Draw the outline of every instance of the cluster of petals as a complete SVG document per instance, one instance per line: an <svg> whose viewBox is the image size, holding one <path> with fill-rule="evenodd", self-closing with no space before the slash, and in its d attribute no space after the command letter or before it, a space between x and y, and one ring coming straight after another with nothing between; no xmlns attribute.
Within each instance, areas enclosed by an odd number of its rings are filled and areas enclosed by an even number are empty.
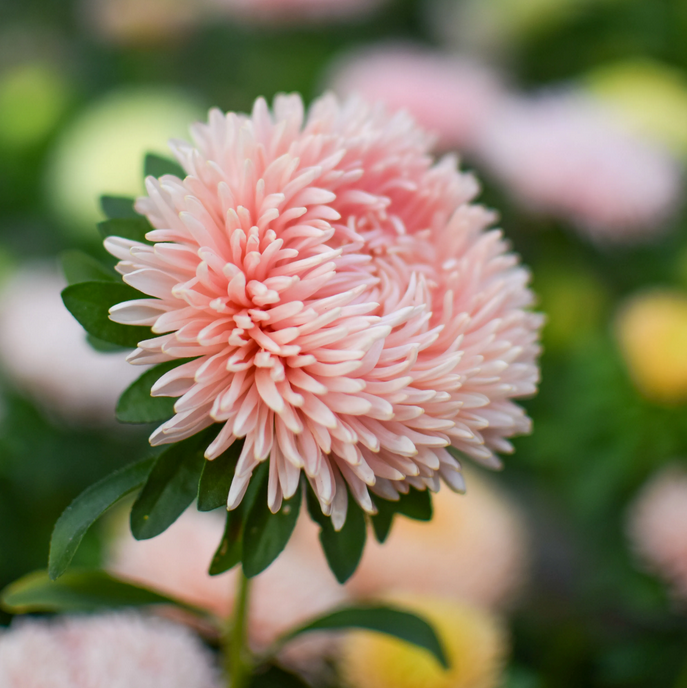
<svg viewBox="0 0 687 688"><path fill-rule="evenodd" d="M4 688L134 688L218 688L220 684L211 654L192 633L185 628L165 621L133 614L110 614L98 616L68 617L52 621L32 619L14 621L10 629L0 633L0 685Z"/></svg>
<svg viewBox="0 0 687 688"><path fill-rule="evenodd" d="M473 177L459 173L453 156L435 163L430 154L431 138L404 113L391 114L353 98L340 104L332 95L317 100L306 113L299 96L278 96L271 113L263 99L257 100L251 116L211 111L208 123L191 127L195 145L175 140L171 145L187 176L183 180L171 175L146 179L147 193L135 206L155 227L146 236L151 245L114 237L105 242L126 282L150 297L113 306L110 317L117 322L151 326L155 337L142 341L128 360L139 365L192 358L161 377L151 393L176 397L175 415L151 435L152 445L177 442L217 423L217 436L206 449L206 458L215 459L241 437L244 441L227 501L229 509L239 505L257 465L269 460L268 504L273 511L294 494L304 471L324 511L340 528L345 519L349 491L366 512L376 511L369 491L392 501L411 487L438 491L441 479L457 491L464 488L459 465L448 446L491 467L500 465L495 453L513 450L507 438L530 430L530 421L513 399L536 391L539 315L528 311L533 299L524 270L498 230L489 230L494 214L469 202L478 189Z"/></svg>
<svg viewBox="0 0 687 688"><path fill-rule="evenodd" d="M683 600L687 599L687 471L684 466L675 463L665 468L656 475L644 486L631 506L628 519L628 532L633 549L644 564L671 584L676 595Z"/></svg>
<svg viewBox="0 0 687 688"><path fill-rule="evenodd" d="M478 156L494 175L521 201L534 210L569 219L592 237L601 241L621 242L653 237L666 224L676 207L681 191L680 168L676 161L662 148L625 130L619 121L594 100L576 93L560 92L529 98L513 97L503 101L483 125L477 145Z"/></svg>

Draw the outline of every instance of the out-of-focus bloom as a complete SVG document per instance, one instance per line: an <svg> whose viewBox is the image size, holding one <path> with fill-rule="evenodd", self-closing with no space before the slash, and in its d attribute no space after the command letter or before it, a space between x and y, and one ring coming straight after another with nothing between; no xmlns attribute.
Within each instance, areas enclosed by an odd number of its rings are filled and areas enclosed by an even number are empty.
<svg viewBox="0 0 687 688"><path fill-rule="evenodd" d="M3 71L0 77L0 148L11 149L21 149L41 142L53 129L64 112L68 102L68 87L62 75L56 70L39 63L24 63Z"/></svg>
<svg viewBox="0 0 687 688"><path fill-rule="evenodd" d="M256 465L269 459L268 505L274 511L298 489L302 469L337 529L344 523L348 499L346 485L364 510L375 511L368 489L389 500L412 487L439 490L441 477L452 489L464 488L459 465L446 448L449 444L487 466L499 465L494 452L513 449L506 438L529 431L530 421L512 398L534 393L538 376L536 361L541 317L526 310L532 302L527 275L497 230L487 231L494 215L468 202L477 191L474 178L459 173L451 156L434 165L427 135L404 113L390 115L353 98L340 105L332 95L317 100L306 116L299 96L278 96L271 114L264 100L257 100L251 117L211 110L209 123L192 126L195 146L177 140L172 147L188 175L184 181L170 175L147 179L148 196L138 199L136 207L156 228L146 236L155 246L109 237L104 244L120 261L118 268L127 283L152 297L118 304L109 311L116 322L151 326L158 337L142 342L128 360L139 365L197 356L161 377L151 393L176 397L175 416L152 433L152 445L180 441L217 422L222 426L204 454L214 460L238 438L246 437L228 497L229 509L239 505Z"/></svg>
<svg viewBox="0 0 687 688"><path fill-rule="evenodd" d="M126 45L148 45L177 39L206 16L207 1L201 0L82 0L82 16L89 27L105 40Z"/></svg>
<svg viewBox="0 0 687 688"><path fill-rule="evenodd" d="M639 389L649 398L668 403L678 403L687 400L687 294L680 291L656 290L637 295L623 305L616 319L616 331L620 347L632 376Z"/></svg>
<svg viewBox="0 0 687 688"><path fill-rule="evenodd" d="M387 0L207 0L219 12L233 19L238 20L278 25L291 24L306 21L320 22L349 21L371 14Z"/></svg>
<svg viewBox="0 0 687 688"><path fill-rule="evenodd" d="M404 45L373 49L351 54L338 62L331 71L330 82L335 91L343 95L358 94L370 100L381 100L392 110L404 108L425 128L438 135L442 146L468 149L472 146L478 129L496 106L502 96L502 87L495 73L471 59L456 57Z"/></svg>
<svg viewBox="0 0 687 688"><path fill-rule="evenodd" d="M108 614L99 616L64 618L52 621L40 620L16 620L10 629L0 633L0 685L4 688L134 688L215 688L220 685L210 654L187 629L161 620L132 614Z"/></svg>
<svg viewBox="0 0 687 688"><path fill-rule="evenodd" d="M687 157L687 80L682 71L660 63L644 60L622 62L599 67L589 74L585 81L591 92L598 98L613 109L628 126L641 135L655 139L682 157Z"/></svg>
<svg viewBox="0 0 687 688"><path fill-rule="evenodd" d="M161 535L152 540L136 541L126 532L115 541L109 568L120 575L162 591L224 617L230 616L234 602L236 569L217 576L207 574L208 565L222 537L224 520L213 513L208 515L189 509L180 519ZM295 532L287 547L274 564L253 580L249 621L249 639L256 650L263 650L284 631L343 602L348 595L333 578L317 540L317 528L308 518L300 518Z"/></svg>
<svg viewBox="0 0 687 688"><path fill-rule="evenodd" d="M452 499L450 493L442 491L433 496L434 514L432 521L425 523L396 516L388 541L381 545L373 541L367 543L361 564L348 585L350 592L359 596L374 597L393 592L427 595L435 594L487 607L502 607L510 602L523 585L528 567L528 541L522 516L517 507L504 495L470 473L469 488L462 499Z"/></svg>
<svg viewBox="0 0 687 688"><path fill-rule="evenodd" d="M187 131L188 123L198 116L199 110L194 101L181 92L159 89L115 91L86 108L63 132L54 151L47 171L46 182L51 200L66 228L83 234L86 229L92 235L92 224L101 218L98 201L101 194L132 196L141 192L142 159L145 153L152 152L168 155L167 142L170 136L181 136Z"/></svg>
<svg viewBox="0 0 687 688"><path fill-rule="evenodd" d="M339 667L346 684L352 688L460 688L496 688L501 684L504 666L508 651L508 640L506 631L499 619L486 611L447 599L415 597L408 596L395 599L401 607L411 610L427 619L433 626L442 642L451 666L447 671L426 651L389 636L363 631L352 632L344 642Z"/></svg>
<svg viewBox="0 0 687 688"><path fill-rule="evenodd" d="M50 412L69 420L84 422L112 422L117 398L135 377L121 354L113 353L105 355L96 352L87 344L83 330L64 307L60 297L60 290L66 285L51 264L37 264L20 270L2 285L2 301L0 305L0 356L3 368L19 388L27 392Z"/></svg>
<svg viewBox="0 0 687 688"><path fill-rule="evenodd" d="M633 547L637 554L648 567L672 585L677 596L687 599L687 471L683 466L671 465L657 474L644 486L631 507L628 520L628 533Z"/></svg>
<svg viewBox="0 0 687 688"><path fill-rule="evenodd" d="M479 155L515 196L534 210L568 218L598 241L624 241L646 239L655 236L675 209L681 190L679 166L663 149L628 133L597 103L578 94L562 93L527 99L513 99L501 107L484 127L479 145Z"/></svg>

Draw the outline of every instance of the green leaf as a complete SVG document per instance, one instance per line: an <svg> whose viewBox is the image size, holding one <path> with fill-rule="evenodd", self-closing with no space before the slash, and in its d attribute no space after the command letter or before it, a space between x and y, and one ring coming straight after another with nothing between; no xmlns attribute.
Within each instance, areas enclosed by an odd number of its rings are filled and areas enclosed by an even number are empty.
<svg viewBox="0 0 687 688"><path fill-rule="evenodd" d="M171 370L194 359L179 359L159 364L148 370L129 386L121 395L116 406L116 416L119 421L125 423L148 423L165 421L175 414L173 409L176 398L168 397L151 397L151 388L160 377Z"/></svg>
<svg viewBox="0 0 687 688"><path fill-rule="evenodd" d="M145 482L155 461L155 458L148 458L118 470L86 489L69 505L56 522L51 539L49 561L49 577L54 580L65 572L89 527L107 510L126 495L141 487Z"/></svg>
<svg viewBox="0 0 687 688"><path fill-rule="evenodd" d="M430 651L444 668L450 667L441 642L430 624L422 618L410 612L386 605L361 605L336 610L288 632L277 640L274 647L276 652L286 643L296 637L308 632L326 630L340 630L353 628L377 631L394 637Z"/></svg>
<svg viewBox="0 0 687 688"><path fill-rule="evenodd" d="M307 489L307 506L311 517L320 527L319 538L329 565L339 583L344 584L355 571L360 561L365 546L367 530L365 514L349 493L347 515L343 528L339 532L335 531L330 517L323 514L319 503L312 490Z"/></svg>
<svg viewBox="0 0 687 688"><path fill-rule="evenodd" d="M186 173L178 163L170 159L166 158L150 153L145 156L144 171L144 176L153 176L158 178L167 174L175 175L181 179L185 179Z"/></svg>
<svg viewBox="0 0 687 688"><path fill-rule="evenodd" d="M221 455L212 461L206 460L199 483L198 506L199 511L210 511L220 507L226 507L230 486L233 479L236 465L243 447L243 440L237 440Z"/></svg>
<svg viewBox="0 0 687 688"><path fill-rule="evenodd" d="M166 530L185 510L192 502L196 496L204 460L203 455L206 448L209 443L208 430L213 430L212 427L185 440L172 445L159 455L142 490L132 508L130 521L133 535L138 540L153 538Z"/></svg>
<svg viewBox="0 0 687 688"><path fill-rule="evenodd" d="M109 319L109 309L116 304L126 301L144 297L140 292L126 284L115 282L104 282L90 281L71 285L62 290L62 298L66 307L89 334L104 341L126 347L136 347L138 342L154 336L149 328L145 327L118 324Z"/></svg>
<svg viewBox="0 0 687 688"><path fill-rule="evenodd" d="M244 523L244 514L240 505L238 508L232 511L227 511L226 523L222 539L218 548L213 557L209 570L209 575L217 575L229 570L241 561L242 549L242 531Z"/></svg>
<svg viewBox="0 0 687 688"><path fill-rule="evenodd" d="M98 223L98 229L102 237L115 236L143 243L151 243L146 239L145 235L153 229L148 220L141 216L137 216L132 218L115 218L103 221Z"/></svg>
<svg viewBox="0 0 687 688"><path fill-rule="evenodd" d="M89 281L119 281L117 274L94 258L82 251L78 250L65 250L60 255L62 270L69 285Z"/></svg>
<svg viewBox="0 0 687 688"><path fill-rule="evenodd" d="M278 667L272 665L265 671L253 674L249 684L249 688L308 688L308 684L304 683L302 679Z"/></svg>
<svg viewBox="0 0 687 688"><path fill-rule="evenodd" d="M283 503L281 509L276 514L272 514L267 505L267 476L265 470L260 488L248 513L243 533L243 550L242 554L243 568L245 575L250 578L260 573L270 565L284 549L294 529L300 510L302 491L300 487L291 499Z"/></svg>
<svg viewBox="0 0 687 688"><path fill-rule="evenodd" d="M139 218L140 216L134 209L134 198L125 197L102 195L100 199L101 208L106 217L110 219L124 219Z"/></svg>
<svg viewBox="0 0 687 688"><path fill-rule="evenodd" d="M172 604L202 615L202 611L149 589L126 582L99 570L74 570L66 573L56 581L51 581L46 571L37 571L27 575L5 588L0 598L0 602L6 611L17 614L37 612L81 612L104 608L165 604Z"/></svg>
<svg viewBox="0 0 687 688"><path fill-rule="evenodd" d="M119 353L130 350L132 347L125 347L107 342L87 333L86 334L86 342L96 351L103 353Z"/></svg>
<svg viewBox="0 0 687 688"><path fill-rule="evenodd" d="M428 521L432 519L433 512L430 491L426 490L421 491L411 487L407 495L401 494L399 500L391 501L378 498L374 500L379 513L372 517L372 523L376 538L381 544L385 541L389 534L395 514L400 514L415 520Z"/></svg>

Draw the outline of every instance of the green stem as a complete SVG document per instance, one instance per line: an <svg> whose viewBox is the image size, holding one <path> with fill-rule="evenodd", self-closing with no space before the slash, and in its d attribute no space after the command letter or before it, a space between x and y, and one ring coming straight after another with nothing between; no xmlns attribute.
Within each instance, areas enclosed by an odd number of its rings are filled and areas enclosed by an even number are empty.
<svg viewBox="0 0 687 688"><path fill-rule="evenodd" d="M247 622L249 601L250 581L239 569L233 617L228 618L226 632L224 638L224 654L225 672L231 688L245 688L251 675L252 663L247 641Z"/></svg>

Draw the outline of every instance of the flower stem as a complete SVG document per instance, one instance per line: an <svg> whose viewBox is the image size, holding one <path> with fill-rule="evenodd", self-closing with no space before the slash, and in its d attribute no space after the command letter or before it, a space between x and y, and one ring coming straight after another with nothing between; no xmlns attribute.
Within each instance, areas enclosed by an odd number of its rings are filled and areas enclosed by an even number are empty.
<svg viewBox="0 0 687 688"><path fill-rule="evenodd" d="M224 642L224 654L225 672L231 688L245 688L251 673L252 663L247 641L247 622L249 602L250 582L243 572L239 569L236 595L233 616L228 619Z"/></svg>

